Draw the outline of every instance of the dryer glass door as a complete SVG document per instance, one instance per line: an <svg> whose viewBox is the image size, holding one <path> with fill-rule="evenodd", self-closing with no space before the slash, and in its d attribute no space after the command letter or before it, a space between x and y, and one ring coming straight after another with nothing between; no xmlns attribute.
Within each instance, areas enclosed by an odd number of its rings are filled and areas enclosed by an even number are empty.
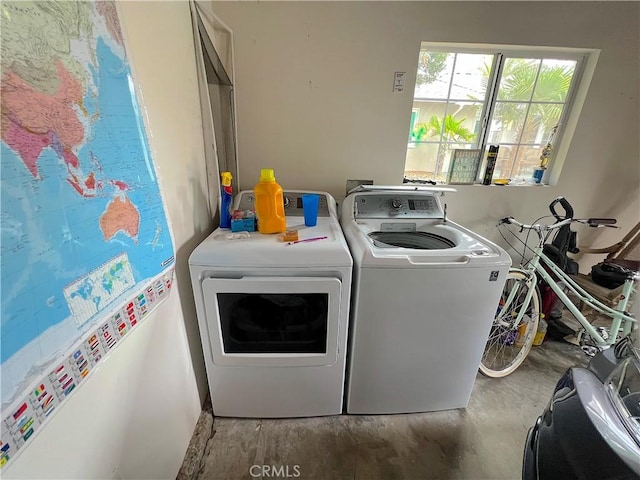
<svg viewBox="0 0 640 480"><path fill-rule="evenodd" d="M254 365L270 366L331 365L337 361L339 310L341 281L335 278L279 277L244 277L240 279L206 278L203 283L208 332L215 364L224 365Z"/></svg>

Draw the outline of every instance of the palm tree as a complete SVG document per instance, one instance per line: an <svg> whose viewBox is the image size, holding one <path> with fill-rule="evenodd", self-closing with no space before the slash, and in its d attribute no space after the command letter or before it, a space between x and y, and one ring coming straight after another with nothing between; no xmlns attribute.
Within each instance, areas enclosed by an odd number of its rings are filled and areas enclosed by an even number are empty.
<svg viewBox="0 0 640 480"><path fill-rule="evenodd" d="M434 173L438 174L444 162L445 157L450 150L451 143L468 142L475 140L476 134L464 126L466 118L456 119L453 114L448 114L443 118L433 114L427 122L420 122L416 124L412 132L412 141L419 141L429 137L442 142L438 151Z"/></svg>
<svg viewBox="0 0 640 480"><path fill-rule="evenodd" d="M538 63L531 63L521 59L515 59L506 63L507 67L503 73L498 101L506 101L529 100L534 83L535 89L532 100L536 103L536 107L533 118L534 122L529 122L528 127L536 127L543 126L546 131L551 130L558 122L571 81L573 72L573 68L565 65L549 66L542 64L538 76ZM517 128L522 128L522 116L517 111L517 104L511 103L504 103L501 110L503 122L511 123ZM538 102L560 102L558 103L537 103Z"/></svg>
<svg viewBox="0 0 640 480"><path fill-rule="evenodd" d="M457 119L451 114L447 114L443 119L433 114L426 125L426 129L431 137L438 137L442 134L442 141L451 142L468 142L475 139L476 134L463 126L467 118Z"/></svg>
<svg viewBox="0 0 640 480"><path fill-rule="evenodd" d="M535 138L539 132L556 132L575 68L571 65L551 65L536 60L520 59L510 59L504 64L497 101L500 108L499 118L505 130L519 133L525 140L530 141ZM510 169L515 159L516 149L510 155L502 156L500 161L504 164L504 168ZM522 111L522 104L530 102L529 113L525 116ZM483 71L487 73L490 66L486 65ZM536 160L528 159L527 163Z"/></svg>

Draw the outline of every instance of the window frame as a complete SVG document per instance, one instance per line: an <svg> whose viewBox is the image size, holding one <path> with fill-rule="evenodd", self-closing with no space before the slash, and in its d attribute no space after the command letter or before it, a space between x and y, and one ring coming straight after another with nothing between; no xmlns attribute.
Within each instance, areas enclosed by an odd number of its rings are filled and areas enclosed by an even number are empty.
<svg viewBox="0 0 640 480"><path fill-rule="evenodd" d="M565 100L562 114L559 120L559 127L554 137L552 154L542 180L544 184L553 185L557 184L580 115L599 55L600 50L594 49L536 46L446 43L434 42L421 42L419 52L425 51L458 54L481 54L493 56L488 86L483 103L480 119L481 125L475 147L485 151L489 144L487 141L495 108L498 101L497 97L505 61L510 58L520 58L550 60L574 60L576 64L571 83ZM411 107L413 112L415 102L429 99L415 96L415 85ZM530 105L539 103L530 98L526 103ZM484 161L478 173L478 182L484 167ZM525 145L518 139L518 146ZM446 102L451 100L447 95ZM415 149L415 143L411 146Z"/></svg>

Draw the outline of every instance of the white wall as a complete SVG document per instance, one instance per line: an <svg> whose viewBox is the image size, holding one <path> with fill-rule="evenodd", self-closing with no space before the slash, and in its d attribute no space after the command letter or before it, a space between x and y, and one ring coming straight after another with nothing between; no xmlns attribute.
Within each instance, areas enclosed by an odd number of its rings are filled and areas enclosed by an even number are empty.
<svg viewBox="0 0 640 480"><path fill-rule="evenodd" d="M640 216L639 80L640 4L633 2L213 2L213 10L234 32L240 188L253 188L262 167L274 167L278 181L285 187L328 190L338 198L344 197L346 179L372 179L378 184L398 184L402 181L418 52L421 41L508 44L602 49L599 61L557 186L536 188L463 186L447 198L451 218L497 241L496 220L508 214L530 221L547 212L547 204L559 194L569 198L579 216L618 216L623 231L596 229L582 232L582 243L616 241ZM403 94L392 94L393 73L407 71L407 88Z"/></svg>
<svg viewBox="0 0 640 480"><path fill-rule="evenodd" d="M188 272L188 256L197 243L212 229L211 216L207 210L205 174L200 112L189 4L185 2L121 2L119 6L127 41L127 49L141 90L150 128L151 146L169 211L177 251L176 280L170 296L155 312L136 328L65 404L27 449L2 472L2 478L79 478L175 479L200 411L201 399L206 393L206 378Z"/></svg>

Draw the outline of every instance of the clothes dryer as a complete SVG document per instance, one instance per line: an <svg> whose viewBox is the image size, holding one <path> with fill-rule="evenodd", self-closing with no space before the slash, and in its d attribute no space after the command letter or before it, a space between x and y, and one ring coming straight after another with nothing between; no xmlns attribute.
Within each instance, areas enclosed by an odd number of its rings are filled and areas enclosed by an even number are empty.
<svg viewBox="0 0 640 480"><path fill-rule="evenodd" d="M284 191L287 228L298 229L300 240L320 237L315 241L290 244L281 240L277 234L265 235L255 232L244 235L233 234L228 230L217 229L194 250L189 261L197 313L214 415L230 417L300 417L341 414L345 379L346 345L352 274L352 259L337 217L335 200L326 192ZM316 193L321 195L317 226L304 227L302 193ZM253 208L253 191L243 191L238 194L233 207L244 210Z"/></svg>
<svg viewBox="0 0 640 480"><path fill-rule="evenodd" d="M352 305L346 412L361 414L406 413L462 408L467 406L490 328L511 261L509 255L498 246L448 219L439 197L453 188L443 187L386 187L363 186L343 200L341 223L354 260L354 285Z"/></svg>

